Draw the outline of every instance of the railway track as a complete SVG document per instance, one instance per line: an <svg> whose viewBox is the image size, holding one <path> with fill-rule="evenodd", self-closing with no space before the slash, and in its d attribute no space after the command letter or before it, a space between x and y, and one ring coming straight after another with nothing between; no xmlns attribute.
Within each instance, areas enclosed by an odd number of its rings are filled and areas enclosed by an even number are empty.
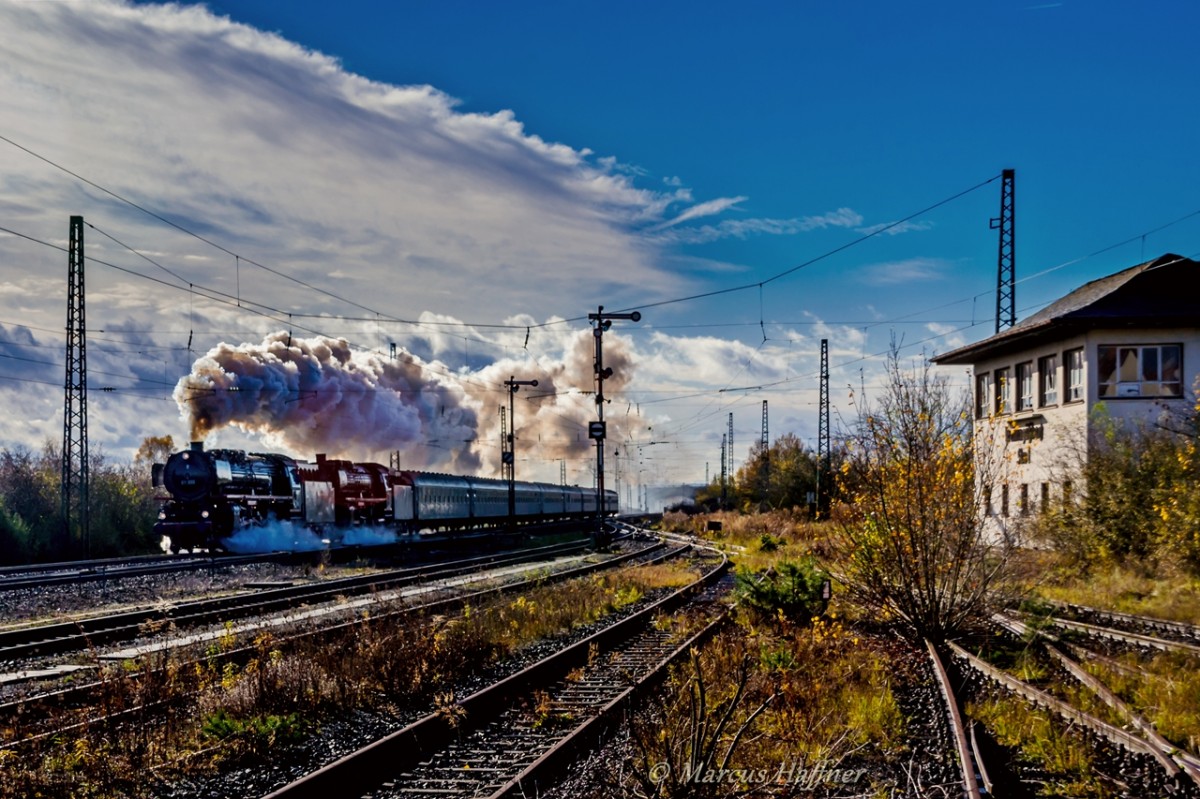
<svg viewBox="0 0 1200 799"><path fill-rule="evenodd" d="M337 795L371 797L533 796L545 791L580 750L598 742L628 702L665 670L666 666L715 629L726 611L712 599L724 589L728 562L725 558L697 581L617 623L509 677L278 790L269 795L271 799ZM676 610L685 604L700 608L706 619L700 630L685 640L674 640L654 626L655 615Z"/></svg>
<svg viewBox="0 0 1200 799"><path fill-rule="evenodd" d="M1097 772L1092 779L1105 779L1121 796L1167 796L1200 797L1200 758L1165 740L1152 723L1078 662L1081 658L1095 659L1119 673L1136 674L1136 670L1087 648L1102 642L1117 641L1140 650L1154 649L1200 655L1200 648L1177 641L1055 617L1011 613L994 615L993 621L1003 633L1022 643L1042 664L1037 686L951 642L948 646L955 665L963 671L965 684L977 695L996 691L1017 697L1036 709L1058 718L1061 724L1085 737L1096 754ZM1158 622L1126 614L1112 614L1119 624L1152 629L1139 621ZM1082 707L1102 708L1103 719ZM1069 639L1058 636L1055 631L1067 631ZM1080 702L1080 697L1089 694L1096 698ZM1094 619L1106 613L1097 610ZM1025 622L1037 620L1037 627Z"/></svg>
<svg viewBox="0 0 1200 799"><path fill-rule="evenodd" d="M991 795L991 782L972 727L969 732L964 723L956 692L951 682L940 655L933 643L926 639L925 643L933 668L937 684L947 710L947 720L960 768L963 789L962 796L966 799L981 799L984 794Z"/></svg>
<svg viewBox="0 0 1200 799"><path fill-rule="evenodd" d="M994 620L1010 632L1027 640L1041 639L1040 643L1044 651L1074 679L1084 686L1131 725L1148 743L1174 762L1178 769L1183 771L1200 788L1200 760L1167 741L1150 722L1126 703L1099 679L1083 668L1078 661L1068 655L1056 645L1058 641L1044 632L1036 631L1017 620L997 615ZM1164 767L1175 777L1169 765L1164 762Z"/></svg>
<svg viewBox="0 0 1200 799"><path fill-rule="evenodd" d="M207 569L219 566L230 566L274 561L284 557L279 553L249 555L225 555L216 557L193 555L154 555L126 558L101 559L26 566L0 568L0 592L14 590L105 581L133 577Z"/></svg>
<svg viewBox="0 0 1200 799"><path fill-rule="evenodd" d="M1044 604L1070 616L1073 621L1086 622L1124 630L1131 632L1138 632L1183 642L1200 643L1200 625L1114 611L1076 604L1042 600Z"/></svg>
<svg viewBox="0 0 1200 799"><path fill-rule="evenodd" d="M211 554L158 554L0 567L0 592L11 590L37 588L114 580L125 578L270 562L344 562L364 557L392 556L399 551L413 551L441 546L454 548L471 545L476 540L489 541L495 534L460 533L453 536L426 535L397 538L394 542L290 551L284 550L246 554L220 552ZM566 532L578 526L558 523L523 526L523 531L533 535ZM614 526L625 533L637 528L615 521Z"/></svg>
<svg viewBox="0 0 1200 799"><path fill-rule="evenodd" d="M60 654L138 637L148 627L172 624L178 629L248 617L305 604L319 603L342 597L401 587L419 582L462 575L484 567L511 564L583 551L588 547L586 540L535 548L514 553L473 557L447 564L409 568L325 581L312 584L266 589L255 593L177 603L169 607L110 614L77 621L0 630L0 661Z"/></svg>
<svg viewBox="0 0 1200 799"><path fill-rule="evenodd" d="M1109 747L1102 760L1113 772L1136 784L1131 790L1133 796L1200 796L1200 786L1190 768L1185 770L1170 754L1153 741L1096 717L1049 693L998 668L951 642L948 646L955 660L978 678L1026 701L1034 707L1054 714L1071 727L1085 732L1098 748Z"/></svg>
<svg viewBox="0 0 1200 799"><path fill-rule="evenodd" d="M525 591L539 584L559 582L584 576L625 564L634 563L654 564L680 556L690 548L684 546L668 548L660 541L646 547L596 563L579 566L550 575L541 575L516 582L371 614L370 619L378 622L394 617L424 614L450 614L460 612L463 607L482 604L494 597ZM0 723L11 722L19 716L27 727L37 718L47 718L53 713L64 709L86 707L105 691L105 679L82 681L48 692L0 703ZM363 616L352 620L288 634L275 641L274 646L281 650L293 648L309 640L333 640L364 622ZM186 670L197 668L224 668L228 663L241 667L261 652L252 644L205 655L201 658L177 664L175 668ZM20 740L0 745L0 749L22 747L50 736L62 734L66 729L60 725L40 733L29 732ZM97 716L73 723L72 727L82 727L105 720ZM143 712L147 708L139 706L122 710L123 715L130 716ZM142 671L123 674L124 679L139 681L145 676Z"/></svg>
<svg viewBox="0 0 1200 799"><path fill-rule="evenodd" d="M1064 615L1043 615L1032 613L1016 613L1023 618L1040 620L1057 627L1140 647L1200 655L1200 627L1185 623L1062 603L1045 603Z"/></svg>

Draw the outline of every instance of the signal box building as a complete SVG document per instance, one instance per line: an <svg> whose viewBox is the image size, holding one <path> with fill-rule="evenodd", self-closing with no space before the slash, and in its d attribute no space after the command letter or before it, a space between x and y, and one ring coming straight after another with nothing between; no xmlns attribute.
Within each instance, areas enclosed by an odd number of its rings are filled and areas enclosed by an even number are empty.
<svg viewBox="0 0 1200 799"><path fill-rule="evenodd" d="M981 487L986 528L991 535L1011 536L1019 529L1020 518L1068 499L1081 488L1077 470L1087 456L1087 442L1099 419L1106 417L1132 424L1153 425L1166 413L1183 412L1192 407L1200 362L1200 263L1171 253L1084 285L1016 325L982 341L933 357L934 364L970 366L974 391L977 485Z"/></svg>

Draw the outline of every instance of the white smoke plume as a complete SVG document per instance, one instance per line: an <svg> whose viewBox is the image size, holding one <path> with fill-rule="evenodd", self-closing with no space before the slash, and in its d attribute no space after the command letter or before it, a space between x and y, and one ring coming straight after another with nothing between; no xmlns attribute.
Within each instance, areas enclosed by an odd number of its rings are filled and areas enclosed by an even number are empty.
<svg viewBox="0 0 1200 799"><path fill-rule="evenodd" d="M191 373L180 380L173 394L195 440L204 440L208 434L228 425L259 435L268 446L282 446L306 458L316 453L361 460L386 460L386 453L400 449L405 468L441 468L469 474L477 473L481 462L471 445L476 437L477 417L471 402L458 381L437 372L437 364L426 363L404 351L395 360L371 353L354 353L346 340L321 337L300 339L281 332L267 336L261 344L219 345L194 362Z"/></svg>

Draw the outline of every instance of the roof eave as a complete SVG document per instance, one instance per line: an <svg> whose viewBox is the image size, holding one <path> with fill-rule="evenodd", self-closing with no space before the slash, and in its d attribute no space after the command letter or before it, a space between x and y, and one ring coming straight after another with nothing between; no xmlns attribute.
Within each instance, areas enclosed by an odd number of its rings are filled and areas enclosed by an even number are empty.
<svg viewBox="0 0 1200 799"><path fill-rule="evenodd" d="M935 356L929 360L936 364L947 365L972 364L994 355L999 355L1014 349L1018 349L1030 341L1044 338L1047 334L1065 326L1075 326L1063 324L1062 320L1053 319L1036 325L1008 330L978 342Z"/></svg>

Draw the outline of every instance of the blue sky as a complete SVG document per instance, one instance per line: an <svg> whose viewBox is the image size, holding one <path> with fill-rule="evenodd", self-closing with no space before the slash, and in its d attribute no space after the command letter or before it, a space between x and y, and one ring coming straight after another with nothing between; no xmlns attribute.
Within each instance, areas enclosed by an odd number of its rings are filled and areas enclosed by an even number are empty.
<svg viewBox="0 0 1200 799"><path fill-rule="evenodd" d="M716 463L727 414L734 412L738 462L759 430L762 399L770 400L772 435L790 431L814 442L818 340L830 338L835 414L851 416L847 387L871 382L893 336L915 357L978 340L993 330L998 179L930 213L762 287L756 285L910 214L1016 168L1018 315L1023 317L1082 283L1160 254L1200 252L1200 214L1141 239L1140 235L1200 209L1194 33L1200 13L1188 3L758 3L394 3L238 2L168 7L107 1L93 4L0 3L0 24L18 34L0 44L0 135L238 253L349 300L351 305L234 260L0 140L0 227L59 244L73 212L180 276L176 281L103 235L88 236L96 257L181 284L202 284L271 306L265 317L99 266L88 290L92 362L127 399L96 397L91 435L117 457L127 456L145 434L188 436L171 387L221 341L250 351L274 331L348 338L365 357L393 343L419 357L450 402L473 413L480 471L493 469L497 380L556 375L560 396L527 399L520 434L540 445L521 467L533 476L557 480L559 458L584 482L589 459L572 441L572 431L595 412L586 395L589 366L583 322L534 327L605 306L625 309L749 284L748 290L647 308L642 325L623 326L610 345L629 357L629 376L611 393L619 438L666 482L702 479L701 463ZM61 434L61 352L65 256L28 240L0 233L0 394L23 415L0 423L0 443L36 446ZM294 436L259 419L219 432L214 442L305 449L330 443ZM417 465L446 466L415 431L397 444ZM353 455L370 458L393 447L361 440ZM1131 237L1135 241L1092 258L1085 256ZM391 323L424 315L425 327ZM771 383L770 391L721 391Z"/></svg>
<svg viewBox="0 0 1200 799"><path fill-rule="evenodd" d="M639 171L639 186L678 178L699 200L744 197L724 219L805 217L848 206L875 223L914 211L1011 167L1018 169L1019 273L1026 274L1072 259L1200 208L1194 189L1200 168L1192 146L1197 68L1190 53L1200 12L1188 3L1066 2L920 3L760 3L743 8L711 3L306 3L210 3L209 8L337 57L348 70L395 84L428 83L458 99L464 111L511 109L531 134L612 157ZM917 296L953 300L989 289L994 282L995 240L985 226L998 201L993 187L926 219L934 233L908 242L896 236L787 281L776 319L811 291L845 292L844 273L859 265L937 258L948 264L944 290L914 282L870 299L890 317ZM738 266L747 283L772 275L846 240L844 229L818 242L782 235L751 235L681 248L682 253ZM1022 307L1049 300L1078 283L1138 260L1141 243L1018 293ZM1150 238L1146 256L1193 243L1198 224ZM759 321L757 296L739 306L739 320Z"/></svg>

